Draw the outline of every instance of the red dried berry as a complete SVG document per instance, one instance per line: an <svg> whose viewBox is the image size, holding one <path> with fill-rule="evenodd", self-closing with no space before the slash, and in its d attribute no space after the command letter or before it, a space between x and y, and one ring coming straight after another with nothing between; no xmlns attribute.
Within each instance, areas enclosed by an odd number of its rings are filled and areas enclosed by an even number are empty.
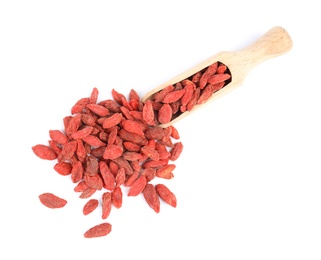
<svg viewBox="0 0 321 260"><path fill-rule="evenodd" d="M40 144L37 145L32 147L32 149L36 156L37 156L42 159L49 160L53 160L57 158L57 154L53 151L51 147Z"/></svg>
<svg viewBox="0 0 321 260"><path fill-rule="evenodd" d="M185 93L185 89L181 89L183 90L179 90L173 91L167 94L164 98L162 102L165 103L172 103L179 100Z"/></svg>
<svg viewBox="0 0 321 260"><path fill-rule="evenodd" d="M130 187L129 191L128 192L128 196L136 196L140 194L144 189L147 183L146 177L143 175L141 175L134 181Z"/></svg>
<svg viewBox="0 0 321 260"><path fill-rule="evenodd" d="M153 125L155 124L154 119L154 114L152 102L149 100L148 99L145 103L144 107L143 108L143 118L147 123L147 124L152 126Z"/></svg>
<svg viewBox="0 0 321 260"><path fill-rule="evenodd" d="M158 115L158 119L160 123L165 124L170 122L172 117L173 112L172 107L168 104L164 103L166 104L163 104L159 111Z"/></svg>
<svg viewBox="0 0 321 260"><path fill-rule="evenodd" d="M156 176L162 178L166 179L170 179L174 177L173 173L171 172L177 167L173 164L168 164L164 166L158 169L157 168L156 175Z"/></svg>
<svg viewBox="0 0 321 260"><path fill-rule="evenodd" d="M67 203L67 201L66 200L59 197L51 193L44 193L40 195L39 196L40 202L45 206L52 209L56 208L60 208L64 207Z"/></svg>
<svg viewBox="0 0 321 260"><path fill-rule="evenodd" d="M158 184L154 187L156 187L156 191L160 198L165 202L175 208L177 204L177 200L175 195L163 184Z"/></svg>
<svg viewBox="0 0 321 260"><path fill-rule="evenodd" d="M117 125L121 122L123 118L121 114L120 113L116 113L112 115L111 116L104 119L102 126L104 128L110 128Z"/></svg>
<svg viewBox="0 0 321 260"><path fill-rule="evenodd" d="M177 160L182 152L183 148L183 146L182 142L177 142L177 144L176 142L170 152L171 156L170 155L170 160L173 161Z"/></svg>
<svg viewBox="0 0 321 260"><path fill-rule="evenodd" d="M104 194L103 192L102 199L102 219L106 219L110 215L112 203L112 197L110 192L105 192Z"/></svg>
<svg viewBox="0 0 321 260"><path fill-rule="evenodd" d="M64 175L69 175L71 173L72 169L73 168L71 164L67 162L57 162L59 163L55 164L54 168L59 174Z"/></svg>
<svg viewBox="0 0 321 260"><path fill-rule="evenodd" d="M98 204L99 204L97 199L91 199L84 205L83 210L83 214L86 215L87 215L94 211L98 206Z"/></svg>
<svg viewBox="0 0 321 260"><path fill-rule="evenodd" d="M122 191L120 187L119 186L115 188L112 192L112 203L116 208L120 208L122 205Z"/></svg>
<svg viewBox="0 0 321 260"><path fill-rule="evenodd" d="M155 186L151 184L147 184L143 191L143 195L146 201L151 208L157 213L159 213L160 209L160 203L159 198L156 192Z"/></svg>
<svg viewBox="0 0 321 260"><path fill-rule="evenodd" d="M112 225L108 223L103 223L98 225L97 225L91 228L84 233L84 237L87 238L91 238L100 237L108 235L111 231L112 229Z"/></svg>
<svg viewBox="0 0 321 260"><path fill-rule="evenodd" d="M68 142L68 138L67 137L62 131L58 130L49 130L49 135L52 141L53 141L58 144L63 145L67 143Z"/></svg>
<svg viewBox="0 0 321 260"><path fill-rule="evenodd" d="M105 159L112 159L112 160L117 158L121 156L123 154L123 150L122 147L121 147L117 145L108 145L105 150L103 157Z"/></svg>

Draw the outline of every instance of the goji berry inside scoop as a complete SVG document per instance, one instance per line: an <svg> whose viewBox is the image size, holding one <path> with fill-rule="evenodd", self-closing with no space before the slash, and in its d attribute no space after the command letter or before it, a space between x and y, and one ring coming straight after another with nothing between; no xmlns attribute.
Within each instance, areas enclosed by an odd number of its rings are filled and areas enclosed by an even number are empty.
<svg viewBox="0 0 321 260"><path fill-rule="evenodd" d="M159 123L163 126L168 126L171 122L184 114L184 113L192 111L196 107L205 104L210 99L214 93L218 92L231 82L231 73L226 65L218 61L186 78L173 84L167 86L144 99L150 102Z"/></svg>

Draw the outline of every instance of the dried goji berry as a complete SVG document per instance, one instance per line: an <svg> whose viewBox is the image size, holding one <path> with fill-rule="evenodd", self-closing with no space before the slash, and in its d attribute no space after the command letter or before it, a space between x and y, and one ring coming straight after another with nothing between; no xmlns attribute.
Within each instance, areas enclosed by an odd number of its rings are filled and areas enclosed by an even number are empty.
<svg viewBox="0 0 321 260"><path fill-rule="evenodd" d="M141 175L134 181L130 187L129 191L128 192L128 196L136 196L140 194L143 190L145 187L147 183L146 177L143 175Z"/></svg>
<svg viewBox="0 0 321 260"><path fill-rule="evenodd" d="M88 98L82 98L80 99L75 103L71 109L71 114L74 114L81 113L86 106L90 101L90 99Z"/></svg>
<svg viewBox="0 0 321 260"><path fill-rule="evenodd" d="M91 146L96 146L94 147L102 146L106 146L106 143L102 142L97 136L91 135L89 135L81 139L83 140L83 141Z"/></svg>
<svg viewBox="0 0 321 260"><path fill-rule="evenodd" d="M98 173L98 169L99 165L98 164L98 160L92 156L88 156L86 157L85 168L85 173L91 176L93 176L97 174Z"/></svg>
<svg viewBox="0 0 321 260"><path fill-rule="evenodd" d="M165 145L158 142L157 141L155 149L159 155L159 160L161 160L168 159L171 155L169 151L168 150Z"/></svg>
<svg viewBox="0 0 321 260"><path fill-rule="evenodd" d="M128 141L124 142L123 144L126 149L126 150L135 152L139 152L141 148L141 146L132 142Z"/></svg>
<svg viewBox="0 0 321 260"><path fill-rule="evenodd" d="M216 75L212 75L208 80L208 84L209 83L213 85L223 82L229 79L230 77L230 75L228 74L214 74Z"/></svg>
<svg viewBox="0 0 321 260"><path fill-rule="evenodd" d="M167 165L169 160L168 159L164 159L162 160L154 161L152 160L144 162L142 166L144 169L147 168L159 168L164 166Z"/></svg>
<svg viewBox="0 0 321 260"><path fill-rule="evenodd" d="M189 80L183 80L182 83L184 86L185 92L181 99L181 105L186 106L191 99L193 95L194 91L196 88L196 87L195 83Z"/></svg>
<svg viewBox="0 0 321 260"><path fill-rule="evenodd" d="M125 120L121 122L122 127L128 132L130 132L138 135L144 138L145 136L140 124L136 121L132 120Z"/></svg>
<svg viewBox="0 0 321 260"><path fill-rule="evenodd" d="M156 172L156 170L152 168L147 168L143 169L143 170L141 174L145 176L147 182L149 182L153 179L154 179Z"/></svg>
<svg viewBox="0 0 321 260"><path fill-rule="evenodd" d="M133 170L133 171L137 171L140 172L141 170L141 164L140 163L142 162L138 161L132 161L130 162L129 162Z"/></svg>
<svg viewBox="0 0 321 260"><path fill-rule="evenodd" d="M155 186L151 184L147 184L144 189L143 191L143 195L146 201L151 208L157 213L159 213L160 209L160 203L159 198L156 192Z"/></svg>
<svg viewBox="0 0 321 260"><path fill-rule="evenodd" d="M78 139L75 141L77 142L76 155L79 161L84 162L86 158L86 154L85 147L82 140Z"/></svg>
<svg viewBox="0 0 321 260"><path fill-rule="evenodd" d="M177 140L181 138L180 137L178 130L172 125L168 127L171 129L171 134L170 132L171 137Z"/></svg>
<svg viewBox="0 0 321 260"><path fill-rule="evenodd" d="M224 87L225 83L226 82L222 82L212 85L212 93L213 93L219 90Z"/></svg>
<svg viewBox="0 0 321 260"><path fill-rule="evenodd" d="M67 137L71 137L72 134L77 131L81 123L81 114L77 114L66 121L68 122L68 123L66 127L65 134L66 132Z"/></svg>
<svg viewBox="0 0 321 260"><path fill-rule="evenodd" d="M58 130L49 130L49 135L52 141L53 141L58 144L63 145L67 143L68 142L68 138L67 137L62 131Z"/></svg>
<svg viewBox="0 0 321 260"><path fill-rule="evenodd" d="M72 169L72 165L70 163L66 162L59 162L55 164L54 168L59 174L64 175L68 175L70 174Z"/></svg>
<svg viewBox="0 0 321 260"><path fill-rule="evenodd" d="M121 114L120 113L116 113L112 115L111 116L104 119L103 124L102 123L103 128L110 128L117 125L121 122L123 118Z"/></svg>
<svg viewBox="0 0 321 260"><path fill-rule="evenodd" d="M84 176L84 180L88 186L89 187L96 190L100 190L102 189L104 184L103 183L102 177L98 174L93 175L85 174Z"/></svg>
<svg viewBox="0 0 321 260"><path fill-rule="evenodd" d="M156 187L156 191L160 198L165 202L173 207L176 207L177 203L177 200L175 195L163 184L158 184L154 187Z"/></svg>
<svg viewBox="0 0 321 260"><path fill-rule="evenodd" d="M55 152L51 147L40 144L33 146L32 149L35 154L36 155L40 158L42 159L49 160L53 160L57 158L57 154Z"/></svg>
<svg viewBox="0 0 321 260"><path fill-rule="evenodd" d="M118 185L112 192L112 203L116 208L120 208L122 205L122 191L120 187Z"/></svg>
<svg viewBox="0 0 321 260"><path fill-rule="evenodd" d="M48 141L48 142L51 149L58 155L61 153L62 149L58 144L51 140Z"/></svg>
<svg viewBox="0 0 321 260"><path fill-rule="evenodd" d="M91 126L87 126L82 129L77 131L70 136L74 139L81 139L86 137L91 134L92 130L93 132L93 127Z"/></svg>
<svg viewBox="0 0 321 260"><path fill-rule="evenodd" d="M112 229L112 225L108 223L103 223L98 225L97 225L91 228L84 233L84 237L87 238L91 238L100 237L108 235L111 231Z"/></svg>
<svg viewBox="0 0 321 260"><path fill-rule="evenodd" d="M217 69L216 73L218 74L222 74L226 72L227 68L227 66L223 64L220 64Z"/></svg>
<svg viewBox="0 0 321 260"><path fill-rule="evenodd" d="M109 110L105 107L97 104L87 104L87 106L86 107L91 110L91 111L99 116L107 116L109 114Z"/></svg>
<svg viewBox="0 0 321 260"><path fill-rule="evenodd" d="M96 191L97 190L89 187L87 187L80 195L79 197L83 199L86 199L92 196Z"/></svg>
<svg viewBox="0 0 321 260"><path fill-rule="evenodd" d="M122 105L122 101L125 97L124 95L118 92L114 89L112 89L112 95L115 101L120 105Z"/></svg>
<svg viewBox="0 0 321 260"><path fill-rule="evenodd" d="M82 163L79 161L78 161L74 164L73 164L71 172L71 179L73 183L76 183L82 180L83 178L83 173L84 171Z"/></svg>
<svg viewBox="0 0 321 260"><path fill-rule="evenodd" d="M200 71L196 73L192 76L192 82L197 83L199 83L200 79L202 75L202 74Z"/></svg>
<svg viewBox="0 0 321 260"><path fill-rule="evenodd" d="M204 89L202 93L197 101L197 104L204 104L211 96L213 92L212 89L213 84L212 86L212 84L208 84Z"/></svg>
<svg viewBox="0 0 321 260"><path fill-rule="evenodd" d="M174 86L172 85L170 85L166 87L160 91L155 94L154 95L153 100L154 98L155 102L163 102L163 100L166 95L174 90Z"/></svg>
<svg viewBox="0 0 321 260"><path fill-rule="evenodd" d="M119 157L123 154L123 150L122 147L121 147L117 145L108 145L105 150L103 157L105 159L115 159Z"/></svg>
<svg viewBox="0 0 321 260"><path fill-rule="evenodd" d="M201 77L200 80L199 84L199 88L202 89L205 87L208 82L209 77L215 74L216 70L217 70L218 64L216 61L215 63L214 63L207 68L207 69Z"/></svg>
<svg viewBox="0 0 321 260"><path fill-rule="evenodd" d="M164 98L162 102L165 103L172 103L180 99L185 93L185 89L181 89L183 90L176 90L175 92L175 90L167 94Z"/></svg>
<svg viewBox="0 0 321 260"><path fill-rule="evenodd" d="M152 101L148 100L145 103L145 104L143 108L143 118L147 123L147 124L152 126L153 125L155 124L154 119L155 115L154 114L153 108Z"/></svg>
<svg viewBox="0 0 321 260"><path fill-rule="evenodd" d="M51 193L44 193L40 195L39 196L40 202L45 206L49 208L60 208L64 207L67 203L67 201L66 200L59 197Z"/></svg>
<svg viewBox="0 0 321 260"><path fill-rule="evenodd" d="M166 103L164 104L163 104L159 111L158 115L158 119L160 123L165 124L170 122L172 117L173 111L171 105L170 105Z"/></svg>
<svg viewBox="0 0 321 260"><path fill-rule="evenodd" d="M95 87L94 87L90 95L89 99L89 103L92 104L96 104L96 103L98 99L99 92L97 88Z"/></svg>
<svg viewBox="0 0 321 260"><path fill-rule="evenodd" d="M178 142L174 144L173 149L172 147L170 154L171 152L170 160L173 161L177 160L182 152L183 148L183 146L182 142Z"/></svg>
<svg viewBox="0 0 321 260"><path fill-rule="evenodd" d="M119 113L120 111L120 107L115 100L107 99L108 100L104 100L98 103L98 104L103 106L107 108L110 112L115 113Z"/></svg>
<svg viewBox="0 0 321 260"><path fill-rule="evenodd" d="M170 179L174 177L173 173L171 172L177 167L173 164L170 164L166 165L158 169L157 168L156 175L156 176L162 178L166 179Z"/></svg>
<svg viewBox="0 0 321 260"><path fill-rule="evenodd" d="M119 187L124 184L125 180L126 180L126 176L124 168L120 168L117 173L116 177L115 178L115 186L118 187Z"/></svg>
<svg viewBox="0 0 321 260"><path fill-rule="evenodd" d="M81 119L84 124L88 126L93 126L93 128L96 124L96 120L94 116L90 114L86 114L82 113L81 115Z"/></svg>
<svg viewBox="0 0 321 260"><path fill-rule="evenodd" d="M126 187L130 187L136 180L139 176L140 172L138 171L134 171L131 175L130 174L124 183L125 188Z"/></svg>
<svg viewBox="0 0 321 260"><path fill-rule="evenodd" d="M199 100L200 92L201 94L200 88L197 88L194 92L192 97L190 101L188 103L186 109L187 107L187 111L191 111L195 106L197 103L198 98Z"/></svg>
<svg viewBox="0 0 321 260"><path fill-rule="evenodd" d="M118 131L118 127L116 126L114 126L110 128L111 130L108 137L107 141L107 145L113 145L115 142L117 137Z"/></svg>
<svg viewBox="0 0 321 260"><path fill-rule="evenodd" d="M134 143L137 144L142 145L148 141L145 138L134 133L129 132L124 129L120 129L122 130L118 131L118 134L121 139L125 141L129 141Z"/></svg>
<svg viewBox="0 0 321 260"><path fill-rule="evenodd" d="M124 168L125 172L127 175L131 175L133 174L133 170L129 162L125 159L121 157L117 157L119 158L113 159L113 163L114 161L118 166L120 168Z"/></svg>
<svg viewBox="0 0 321 260"><path fill-rule="evenodd" d="M148 139L160 140L161 139L165 136L165 132L164 132L163 128L159 127L151 127L147 129L146 129L145 133L145 137Z"/></svg>
<svg viewBox="0 0 321 260"><path fill-rule="evenodd" d="M86 181L81 181L75 186L74 191L77 192L81 192L85 191L88 187L88 185L84 182Z"/></svg>
<svg viewBox="0 0 321 260"><path fill-rule="evenodd" d="M116 176L120 168L115 162L111 160L108 165L111 172L114 176Z"/></svg>
<svg viewBox="0 0 321 260"><path fill-rule="evenodd" d="M142 157L142 155L140 153L127 151L125 152L124 152L122 156L124 156L122 157L128 161L137 161L141 159Z"/></svg>
<svg viewBox="0 0 321 260"><path fill-rule="evenodd" d="M61 152L58 157L58 160L59 162L63 161L70 160L74 154L77 148L77 142L75 141L70 141L64 145Z"/></svg>
<svg viewBox="0 0 321 260"><path fill-rule="evenodd" d="M86 215L87 215L94 211L98 206L98 204L99 204L97 199L91 199L84 205L83 210L83 214Z"/></svg>
<svg viewBox="0 0 321 260"><path fill-rule="evenodd" d="M141 152L143 153L153 160L158 161L159 159L159 153L154 149L148 146L145 146L141 147Z"/></svg>
<svg viewBox="0 0 321 260"><path fill-rule="evenodd" d="M106 219L110 215L112 203L112 202L111 198L112 200L111 193L109 192L105 192L104 194L103 192L102 199L102 219Z"/></svg>
<svg viewBox="0 0 321 260"><path fill-rule="evenodd" d="M99 163L99 167L100 171L104 184L104 188L108 190L113 190L115 183L115 178L114 176L110 170L108 166L105 161L100 161Z"/></svg>
<svg viewBox="0 0 321 260"><path fill-rule="evenodd" d="M106 148L107 147L102 146L98 147L92 148L91 153L92 156L100 159L102 158Z"/></svg>
<svg viewBox="0 0 321 260"><path fill-rule="evenodd" d="M131 89L129 95L129 100L133 100L140 101L140 98L137 92L133 89Z"/></svg>

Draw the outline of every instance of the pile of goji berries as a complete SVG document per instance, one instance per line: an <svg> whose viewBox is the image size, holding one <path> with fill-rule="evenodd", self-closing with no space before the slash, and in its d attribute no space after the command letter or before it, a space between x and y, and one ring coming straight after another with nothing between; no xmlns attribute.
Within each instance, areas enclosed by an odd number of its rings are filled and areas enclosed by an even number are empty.
<svg viewBox="0 0 321 260"><path fill-rule="evenodd" d="M71 181L76 184L74 191L80 193L79 198L88 199L83 208L83 214L87 215L93 212L101 203L101 216L104 221L110 214L112 207L118 208L122 207L123 187L127 187L127 196L137 196L142 194L147 203L157 214L160 210L160 199L171 206L176 207L176 196L163 184L152 184L151 182L155 177L169 179L174 178L173 171L176 165L170 162L178 159L183 149L181 141L172 142L180 138L177 130L173 125L163 128L158 125L168 123L179 113L192 110L195 105L205 103L212 94L225 86L230 77L224 64L217 62L187 79L169 86L154 94L150 100L142 102L136 91L132 89L127 97L113 89L111 94L113 98L98 102L98 89L94 88L89 97L79 99L71 109L71 115L63 118L64 130L49 130L50 141L48 145L39 144L32 147L33 152L40 158L48 160L58 160L53 169L61 175L70 176ZM67 201L51 193L44 193L39 196L41 203L50 208L60 208L65 206ZM83 235L87 238L105 236L111 232L111 224L105 222L91 228ZM89 198L98 191L103 191L100 200Z"/></svg>
<svg viewBox="0 0 321 260"><path fill-rule="evenodd" d="M142 194L149 206L158 213L160 209L160 199L176 208L176 197L165 185L161 184L154 185L149 182L155 178L173 179L173 172L175 165L168 162L176 160L182 152L183 146L181 142L172 143L179 138L179 134L173 126L162 128L158 126L153 110L149 111L134 90L130 91L128 100L121 94L112 89L113 100L104 100L97 103L98 91L95 87L89 97L78 100L71 110L71 115L64 118L64 130L49 130L50 141L48 145L39 144L32 147L34 153L40 158L50 160L58 160L53 169L59 174L70 177L71 181L76 184L74 190L80 193L80 198L87 199L91 197L97 191L105 190L101 197L102 219L107 219L113 206L118 209L122 206L123 186L128 188L127 196L136 196ZM41 203L50 208L60 208L66 205L67 201L51 193L44 193L39 196ZM111 230L111 225L107 223L102 223L88 230L84 236L88 238L107 235ZM97 208L99 204L98 199L89 199L83 207L83 214L87 215Z"/></svg>

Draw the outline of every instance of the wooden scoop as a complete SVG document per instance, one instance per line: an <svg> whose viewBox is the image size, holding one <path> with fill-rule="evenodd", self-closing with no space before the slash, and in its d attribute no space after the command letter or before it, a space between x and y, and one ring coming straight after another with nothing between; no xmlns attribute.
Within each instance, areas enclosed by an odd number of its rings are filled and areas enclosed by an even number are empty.
<svg viewBox="0 0 321 260"><path fill-rule="evenodd" d="M212 94L212 96L208 99L206 103L200 105L196 105L191 111L187 111L172 119L169 123L160 125L162 127L166 127L178 121L198 109L206 105L210 102L234 89L241 84L250 70L258 64L266 60L283 54L289 51L292 46L292 40L286 30L278 26L271 29L255 42L249 46L241 50L232 52L220 52L181 74L148 92L142 99L144 102L152 97L152 95L170 85L174 85L176 83L188 78L193 75L216 62L220 62L226 65L231 75L231 80L228 84L218 91Z"/></svg>

